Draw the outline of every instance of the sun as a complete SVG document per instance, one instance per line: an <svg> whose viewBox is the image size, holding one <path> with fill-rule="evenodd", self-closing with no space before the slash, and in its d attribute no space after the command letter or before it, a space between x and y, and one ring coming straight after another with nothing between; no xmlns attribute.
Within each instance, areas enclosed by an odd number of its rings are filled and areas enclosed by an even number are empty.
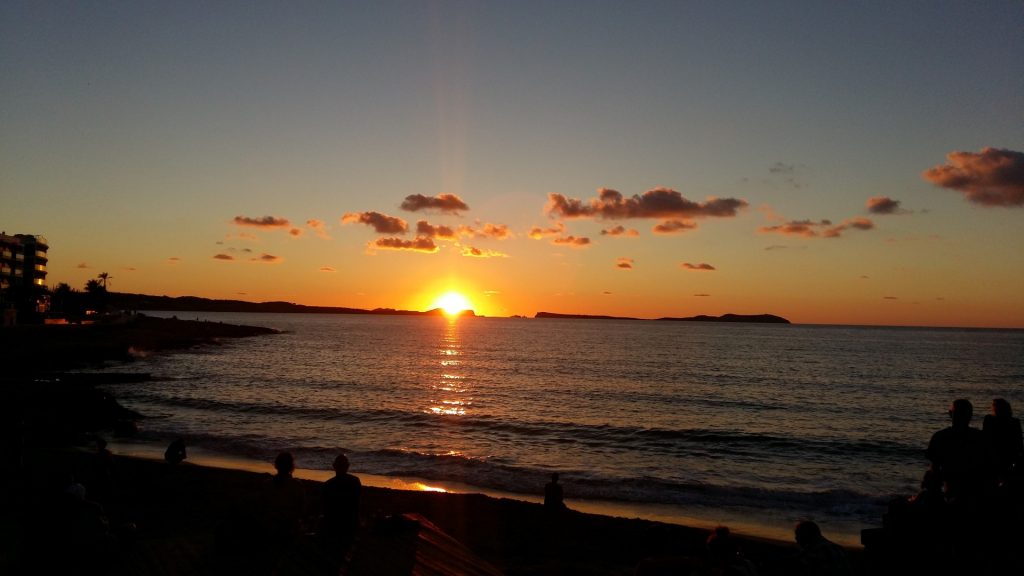
<svg viewBox="0 0 1024 576"><path fill-rule="evenodd" d="M450 316L456 315L464 311L472 308L471 302L463 295L454 291L449 291L436 298L432 306L434 308L438 308L442 309L444 313Z"/></svg>

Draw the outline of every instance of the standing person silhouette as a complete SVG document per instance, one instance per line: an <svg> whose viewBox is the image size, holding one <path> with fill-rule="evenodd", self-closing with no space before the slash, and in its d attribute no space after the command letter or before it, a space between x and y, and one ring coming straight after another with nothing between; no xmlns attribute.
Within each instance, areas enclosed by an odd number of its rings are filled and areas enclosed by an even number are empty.
<svg viewBox="0 0 1024 576"><path fill-rule="evenodd" d="M1013 417L1012 408L1008 401L1002 398L997 398L992 401L991 414L984 417L982 430L992 455L994 471L998 479L1004 481L1008 479L1015 463L1020 462L1024 452L1024 440L1020 420Z"/></svg>
<svg viewBox="0 0 1024 576"><path fill-rule="evenodd" d="M544 508L551 510L562 510L567 509L564 500L564 496L563 487L558 483L559 479L559 474L555 472L551 474L551 481L545 485L544 492Z"/></svg>

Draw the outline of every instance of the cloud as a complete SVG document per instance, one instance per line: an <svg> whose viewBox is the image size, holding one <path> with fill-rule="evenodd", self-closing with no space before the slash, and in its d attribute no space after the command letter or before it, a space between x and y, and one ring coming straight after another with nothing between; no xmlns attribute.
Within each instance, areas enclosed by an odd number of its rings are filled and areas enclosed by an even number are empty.
<svg viewBox="0 0 1024 576"><path fill-rule="evenodd" d="M558 245L566 245L575 248L581 248L590 244L591 242L590 238L584 237L578 237L570 235L568 236L553 238L552 243Z"/></svg>
<svg viewBox="0 0 1024 576"><path fill-rule="evenodd" d="M632 270L633 268L634 260L631 258L619 257L621 258L617 258L615 266L620 269Z"/></svg>
<svg viewBox="0 0 1024 576"><path fill-rule="evenodd" d="M129 266L127 267L123 267L122 270L125 271L129 272L133 272L137 270L137 268Z"/></svg>
<svg viewBox="0 0 1024 576"><path fill-rule="evenodd" d="M177 264L181 262L183 260L179 257L170 257L165 261L169 264Z"/></svg>
<svg viewBox="0 0 1024 576"><path fill-rule="evenodd" d="M76 268L81 269L90 269L91 267L85 262L80 262L76 267Z"/></svg>
<svg viewBox="0 0 1024 576"><path fill-rule="evenodd" d="M289 230L289 234L294 237L298 237L302 235L304 231L302 229L298 228L293 228Z"/></svg>
<svg viewBox="0 0 1024 576"><path fill-rule="evenodd" d="M762 233L775 233L783 235L796 236L811 238L816 237L835 238L840 237L847 229L866 230L874 229L874 224L870 219L859 217L844 220L840 225L833 225L831 221L826 219L815 222L808 220L797 220L774 226L764 226L758 229ZM775 249L774 246L767 249Z"/></svg>
<svg viewBox="0 0 1024 576"><path fill-rule="evenodd" d="M554 227L545 229L537 226L532 227L528 234L529 238L537 240L545 238L545 237L558 236L564 233L565 227L563 223L557 222Z"/></svg>
<svg viewBox="0 0 1024 576"><path fill-rule="evenodd" d="M417 222L416 231L418 236L443 239L455 239L456 235L455 230L450 227L441 225L435 226L430 224L425 220L421 220Z"/></svg>
<svg viewBox="0 0 1024 576"><path fill-rule="evenodd" d="M639 232L634 229L628 229L621 225L618 225L611 228L601 230L601 235L604 235L614 237L635 237L639 236Z"/></svg>
<svg viewBox="0 0 1024 576"><path fill-rule="evenodd" d="M784 250L789 248L788 246L782 245L771 245L764 248L765 251Z"/></svg>
<svg viewBox="0 0 1024 576"><path fill-rule="evenodd" d="M455 194L443 193L431 198L420 194L416 194L407 196L400 206L403 210L415 212L421 210L437 210L444 213L458 214L461 211L469 211L468 205Z"/></svg>
<svg viewBox="0 0 1024 576"><path fill-rule="evenodd" d="M736 215L739 209L746 207L748 203L744 200L731 198L710 198L704 203L695 202L685 198L677 191L665 188L656 188L627 199L617 190L603 188L598 190L598 197L586 201L568 198L561 194L549 193L545 210L551 217L576 218L627 219L632 218L667 219L683 219L703 217L731 217Z"/></svg>
<svg viewBox="0 0 1024 576"><path fill-rule="evenodd" d="M386 215L373 211L357 213L345 213L341 219L342 224L351 223L359 223L366 224L374 228L377 233L384 234L405 234L408 229L408 225L403 219Z"/></svg>
<svg viewBox="0 0 1024 576"><path fill-rule="evenodd" d="M482 228L474 231L477 236L486 237L501 240L510 238L512 234L509 230L507 225L501 224L485 223Z"/></svg>
<svg viewBox="0 0 1024 576"><path fill-rule="evenodd" d="M320 272L336 272L336 269L332 267L326 266L324 266L320 268L319 269Z"/></svg>
<svg viewBox="0 0 1024 576"><path fill-rule="evenodd" d="M712 295L705 293L698 293L693 295L695 297L709 297Z"/></svg>
<svg viewBox="0 0 1024 576"><path fill-rule="evenodd" d="M279 263L283 261L281 257L265 253L262 253L260 256L251 258L250 261L266 263Z"/></svg>
<svg viewBox="0 0 1024 576"><path fill-rule="evenodd" d="M1005 207L1024 206L1024 153L1011 150L986 147L978 153L955 151L947 154L947 164L936 166L922 172L922 178L938 186L962 192L968 201L988 207L1000 206Z"/></svg>
<svg viewBox="0 0 1024 576"><path fill-rule="evenodd" d="M776 162L769 168L769 172L773 174L793 174L796 170L796 166L792 164L788 164L781 162Z"/></svg>
<svg viewBox="0 0 1024 576"><path fill-rule="evenodd" d="M508 257L508 255L500 252L487 249L483 249L467 246L462 249L462 255L468 257L489 258L502 257L500 258Z"/></svg>
<svg viewBox="0 0 1024 576"><path fill-rule="evenodd" d="M652 232L663 235L676 234L697 228L696 222L676 220L666 220L656 225L652 228Z"/></svg>
<svg viewBox="0 0 1024 576"><path fill-rule="evenodd" d="M901 202L884 196L877 196L868 199L866 205L867 209L869 213L883 215L905 213L900 207Z"/></svg>
<svg viewBox="0 0 1024 576"><path fill-rule="evenodd" d="M218 260L227 261L234 261L235 259L234 257L228 254L219 253L215 255L211 258Z"/></svg>
<svg viewBox="0 0 1024 576"><path fill-rule="evenodd" d="M705 263L695 264L686 262L679 265L684 269L696 271L714 271L717 269L715 267L709 264Z"/></svg>
<svg viewBox="0 0 1024 576"><path fill-rule="evenodd" d="M897 300L900 298L893 296L884 296L883 299L888 300Z"/></svg>
<svg viewBox="0 0 1024 576"><path fill-rule="evenodd" d="M320 238L325 239L329 239L331 238L327 232L327 225L324 221L316 219L307 220L306 224L309 228L313 230L316 235Z"/></svg>
<svg viewBox="0 0 1024 576"><path fill-rule="evenodd" d="M289 219L272 216L267 216L256 218L241 216L236 216L233 220L234 224L241 226L245 226L261 228L286 228L291 226Z"/></svg>
<svg viewBox="0 0 1024 576"><path fill-rule="evenodd" d="M371 248L375 248L391 250L403 250L416 251L428 253L434 253L439 250L431 238L420 236L412 240L406 240L393 237L379 238L368 245Z"/></svg>

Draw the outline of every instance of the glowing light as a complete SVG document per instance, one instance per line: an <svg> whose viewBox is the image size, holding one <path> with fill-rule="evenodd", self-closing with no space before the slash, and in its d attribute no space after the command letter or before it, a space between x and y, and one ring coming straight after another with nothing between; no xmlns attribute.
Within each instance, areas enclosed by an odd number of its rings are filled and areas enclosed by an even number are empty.
<svg viewBox="0 0 1024 576"><path fill-rule="evenodd" d="M450 291L438 297L434 302L433 307L442 309L444 313L450 316L454 316L466 310L471 309L472 305L466 297L458 292Z"/></svg>

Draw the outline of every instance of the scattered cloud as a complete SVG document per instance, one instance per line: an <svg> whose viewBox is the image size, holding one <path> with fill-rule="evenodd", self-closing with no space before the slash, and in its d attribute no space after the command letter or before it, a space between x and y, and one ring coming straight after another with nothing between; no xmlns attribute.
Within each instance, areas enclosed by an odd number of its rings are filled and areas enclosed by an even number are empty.
<svg viewBox="0 0 1024 576"><path fill-rule="evenodd" d="M705 293L698 293L693 295L695 297L709 297L712 295Z"/></svg>
<svg viewBox="0 0 1024 576"><path fill-rule="evenodd" d="M169 264L177 264L181 262L183 260L179 257L170 257L165 261Z"/></svg>
<svg viewBox="0 0 1024 576"><path fill-rule="evenodd" d="M545 238L545 237L558 236L564 233L565 227L563 223L557 222L554 227L545 229L534 225L529 232L528 237L532 239L539 240Z"/></svg>
<svg viewBox="0 0 1024 576"><path fill-rule="evenodd" d="M601 235L604 235L614 237L635 237L639 236L639 232L634 229L628 229L621 225L618 225L611 228L601 230Z"/></svg>
<svg viewBox="0 0 1024 576"><path fill-rule="evenodd" d="M272 216L265 216L256 218L241 216L236 216L233 220L234 224L241 226L245 226L261 228L286 228L291 226L289 220L285 218Z"/></svg>
<svg viewBox="0 0 1024 576"><path fill-rule="evenodd" d="M581 248L589 245L591 242L590 238L586 237L578 237L570 235L569 236L557 237L552 240L552 243L558 245L566 245L575 248Z"/></svg>
<svg viewBox="0 0 1024 576"><path fill-rule="evenodd" d="M212 258L217 260L226 261L233 261L235 260L234 256L232 256L228 254L218 253L220 254L215 254Z"/></svg>
<svg viewBox="0 0 1024 576"><path fill-rule="evenodd" d="M787 164L780 161L775 163L769 167L769 172L773 174L794 174L796 171L796 165L792 164Z"/></svg>
<svg viewBox="0 0 1024 576"><path fill-rule="evenodd" d="M320 268L319 269L320 272L336 272L336 269L332 267L326 266L324 266Z"/></svg>
<svg viewBox="0 0 1024 576"><path fill-rule="evenodd" d="M731 198L710 198L703 203L695 202L687 199L678 192L667 188L656 188L643 193L626 198L616 190L604 188L598 190L598 197L587 200L573 199L557 193L549 193L545 210L551 217L575 218L627 219L632 218L665 219L682 219L704 217L731 217L749 204L744 200Z"/></svg>
<svg viewBox="0 0 1024 576"><path fill-rule="evenodd" d="M260 256L251 258L250 261L266 263L274 263L274 264L282 262L284 258L266 253L262 253Z"/></svg>
<svg viewBox="0 0 1024 576"><path fill-rule="evenodd" d="M883 299L888 300L897 300L900 298L893 296L884 296Z"/></svg>
<svg viewBox="0 0 1024 576"><path fill-rule="evenodd" d="M342 224L353 223L361 223L373 227L376 232L382 234L405 234L408 229L408 225L403 219L386 215L375 211L369 211L357 213L347 213L342 216L341 221Z"/></svg>
<svg viewBox="0 0 1024 576"><path fill-rule="evenodd" d="M434 253L438 251L438 248L431 238L420 236L412 240L407 240L393 237L379 238L368 245L371 249L376 248L390 250L405 250L429 253Z"/></svg>
<svg viewBox="0 0 1024 576"><path fill-rule="evenodd" d="M782 245L770 245L766 247L763 249L766 251L784 250L789 248L788 246Z"/></svg>
<svg viewBox="0 0 1024 576"><path fill-rule="evenodd" d="M137 268L129 266L127 267L122 267L121 270L129 272L133 272L137 270Z"/></svg>
<svg viewBox="0 0 1024 576"><path fill-rule="evenodd" d="M684 269L696 271L714 271L717 269L710 264L704 263L695 264L686 262L679 265Z"/></svg>
<svg viewBox="0 0 1024 576"><path fill-rule="evenodd" d="M613 295L613 292L609 291L603 291L602 294L605 295Z"/></svg>
<svg viewBox="0 0 1024 576"><path fill-rule="evenodd" d="M862 275L858 278L866 280L871 278L867 275Z"/></svg>
<svg viewBox="0 0 1024 576"><path fill-rule="evenodd" d="M311 229L312 229L317 236L322 239L331 239L327 231L327 225L324 221L316 219L311 219L306 221L306 225Z"/></svg>
<svg viewBox="0 0 1024 576"><path fill-rule="evenodd" d="M443 213L457 214L461 211L469 211L468 205L455 194L443 193L433 197L425 196L421 194L416 194L407 196L400 206L403 210L415 212L421 210L436 210Z"/></svg>
<svg viewBox="0 0 1024 576"><path fill-rule="evenodd" d="M85 262L81 262L75 267L78 269L90 269L91 267Z"/></svg>
<svg viewBox="0 0 1024 576"><path fill-rule="evenodd" d="M697 228L697 224L691 221L673 220L666 220L656 225L652 228L652 232L663 235L676 234Z"/></svg>
<svg viewBox="0 0 1024 576"><path fill-rule="evenodd" d="M289 230L289 235L293 236L294 237L298 237L302 235L304 231L302 229L298 228L293 228Z"/></svg>
<svg viewBox="0 0 1024 576"><path fill-rule="evenodd" d="M863 230L870 230L874 228L874 224L870 219L858 217L848 219L837 225L826 219L816 222L808 220L797 220L774 226L764 226L758 229L762 233L775 233L783 235L796 236L811 238L816 237L835 238L840 237L842 233L850 229Z"/></svg>
<svg viewBox="0 0 1024 576"><path fill-rule="evenodd" d="M508 255L500 252L487 249L483 249L467 246L462 249L461 255L469 257L486 258L492 258L499 257L501 258L508 257Z"/></svg>
<svg viewBox="0 0 1024 576"><path fill-rule="evenodd" d="M425 237L443 239L456 239L456 231L450 227L441 225L435 226L424 220L417 221L416 231L418 236Z"/></svg>
<svg viewBox="0 0 1024 576"><path fill-rule="evenodd" d="M968 201L988 207L1000 206L1005 207L1024 206L1024 153L1011 150L986 147L978 153L955 151L947 154L947 163L926 170L921 174L924 179L938 186L958 191L964 194Z"/></svg>
<svg viewBox="0 0 1024 576"><path fill-rule="evenodd" d="M491 238L501 240L509 238L513 235L508 228L508 226L503 224L485 223L481 229L472 230L475 236Z"/></svg>
<svg viewBox="0 0 1024 576"><path fill-rule="evenodd" d="M625 257L617 258L615 266L620 269L631 270L633 269L634 259Z"/></svg>
<svg viewBox="0 0 1024 576"><path fill-rule="evenodd" d="M909 212L900 208L901 202L884 196L877 196L868 199L866 205L867 209L869 213L882 215L895 214L900 214Z"/></svg>

